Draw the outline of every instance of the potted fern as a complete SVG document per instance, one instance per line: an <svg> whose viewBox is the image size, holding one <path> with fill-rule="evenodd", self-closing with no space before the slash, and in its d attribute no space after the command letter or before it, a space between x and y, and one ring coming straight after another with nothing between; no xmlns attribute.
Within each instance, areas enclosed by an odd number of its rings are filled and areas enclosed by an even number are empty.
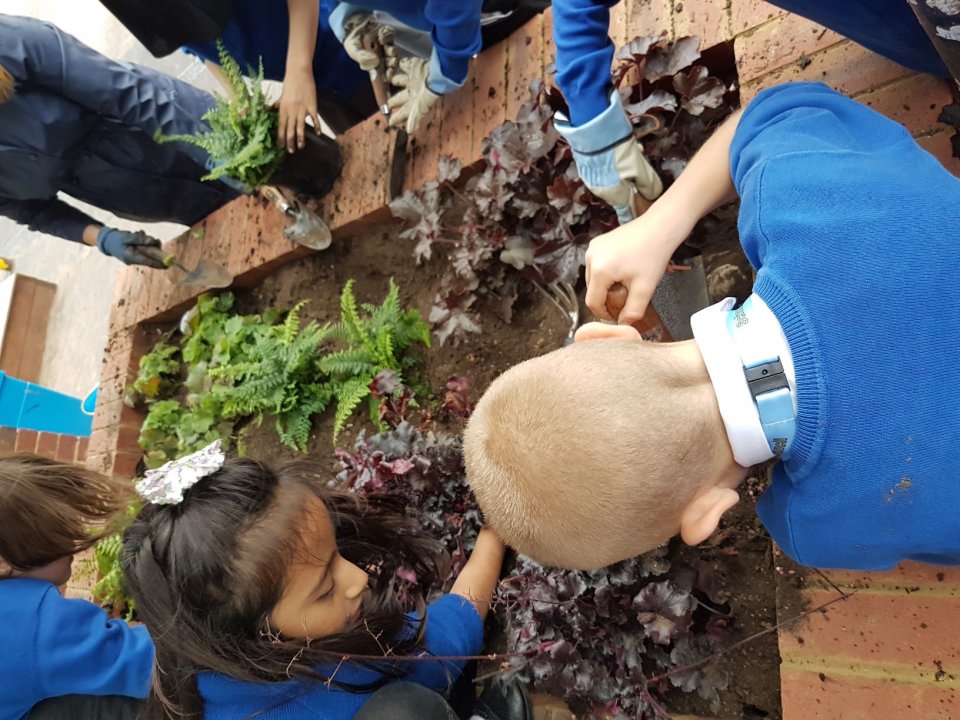
<svg viewBox="0 0 960 720"><path fill-rule="evenodd" d="M210 132L193 135L157 135L158 142L187 142L208 152L210 172L202 179L214 181L228 175L252 188L268 184L285 186L297 193L320 197L329 192L342 167L342 157L337 143L330 137L307 131L305 147L292 154L285 152L278 142L279 115L276 107L268 103L262 89L263 75L262 61L256 75L249 82L244 78L239 65L218 40L220 65L229 86L231 98L216 95L216 104L203 118L210 126Z"/></svg>

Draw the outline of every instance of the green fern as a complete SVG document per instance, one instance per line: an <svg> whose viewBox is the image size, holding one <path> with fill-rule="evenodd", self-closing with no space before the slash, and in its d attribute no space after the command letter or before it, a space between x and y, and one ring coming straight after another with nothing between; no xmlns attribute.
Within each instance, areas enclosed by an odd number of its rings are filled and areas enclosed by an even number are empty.
<svg viewBox="0 0 960 720"><path fill-rule="evenodd" d="M336 400L337 404L334 422L333 435L334 443L342 430L347 420L359 405L370 393L369 385L371 378L360 377L346 380L338 385L336 391Z"/></svg>
<svg viewBox="0 0 960 720"><path fill-rule="evenodd" d="M283 151L277 140L279 117L277 110L269 105L262 89L264 69L261 58L258 71L249 70L250 80L244 78L239 65L228 53L219 39L217 45L220 63L232 96L229 100L217 94L215 106L202 117L210 126L210 132L193 135L165 135L158 133L154 138L159 142L184 142L200 147L208 153L213 169L202 179L215 180L225 176L233 177L251 187L267 184L276 171L283 157Z"/></svg>

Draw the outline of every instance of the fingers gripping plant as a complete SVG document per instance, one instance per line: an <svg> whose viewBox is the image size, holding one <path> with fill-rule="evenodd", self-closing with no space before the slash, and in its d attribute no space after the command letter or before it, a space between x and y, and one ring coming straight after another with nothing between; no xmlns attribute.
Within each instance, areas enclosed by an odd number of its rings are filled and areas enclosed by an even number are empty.
<svg viewBox="0 0 960 720"><path fill-rule="evenodd" d="M244 78L240 66L228 53L222 43L218 40L220 66L230 88L231 100L217 94L216 105L202 117L211 127L211 132L198 135L159 135L155 138L161 142L186 142L206 150L210 157L209 166L213 168L203 180L215 180L225 176L233 177L252 188L267 183L276 171L284 154L276 141L279 122L278 112L268 104L262 88L264 69L261 61L255 77L251 67L249 81Z"/></svg>

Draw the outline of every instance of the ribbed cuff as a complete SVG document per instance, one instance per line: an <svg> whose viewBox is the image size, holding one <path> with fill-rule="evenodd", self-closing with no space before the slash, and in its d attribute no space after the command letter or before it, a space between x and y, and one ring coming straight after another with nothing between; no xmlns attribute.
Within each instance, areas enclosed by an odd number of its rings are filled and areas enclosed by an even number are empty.
<svg viewBox="0 0 960 720"><path fill-rule="evenodd" d="M556 129L568 142L575 152L583 154L594 154L606 150L632 136L633 129L628 116L622 106L619 93L614 87L610 94L607 109L587 123L577 127L572 126L567 118L559 112L556 116L555 123Z"/></svg>

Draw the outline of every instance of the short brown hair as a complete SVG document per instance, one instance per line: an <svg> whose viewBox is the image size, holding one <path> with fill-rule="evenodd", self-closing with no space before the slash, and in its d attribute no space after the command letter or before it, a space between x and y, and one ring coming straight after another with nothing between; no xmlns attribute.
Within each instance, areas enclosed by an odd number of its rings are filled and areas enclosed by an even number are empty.
<svg viewBox="0 0 960 720"><path fill-rule="evenodd" d="M680 513L707 481L707 469L719 439L697 386L676 365L666 347L644 342L612 339L583 342L519 364L500 376L481 398L465 430L464 448L468 480L489 523L508 544L546 565L577 569L597 568L651 550L678 533Z"/></svg>
<svg viewBox="0 0 960 720"><path fill-rule="evenodd" d="M125 507L132 497L130 482L109 478L78 465L57 462L31 454L18 454L0 458L0 558L15 570L24 572L91 547L104 533L112 529L106 526Z"/></svg>
<svg viewBox="0 0 960 720"><path fill-rule="evenodd" d="M7 102L14 95L15 89L15 83L13 78L7 70L0 64L0 104Z"/></svg>

